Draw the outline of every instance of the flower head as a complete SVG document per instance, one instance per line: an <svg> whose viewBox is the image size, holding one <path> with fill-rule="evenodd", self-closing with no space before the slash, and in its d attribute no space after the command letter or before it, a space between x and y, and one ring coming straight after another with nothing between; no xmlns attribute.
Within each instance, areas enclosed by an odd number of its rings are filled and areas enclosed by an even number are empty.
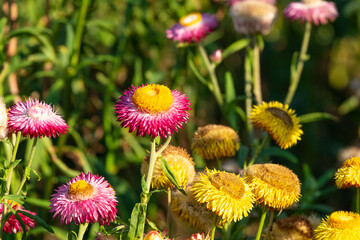
<svg viewBox="0 0 360 240"><path fill-rule="evenodd" d="M205 37L217 27L218 23L215 16L210 14L204 13L200 13L196 12L182 17L179 22L172 26L170 29L166 30L167 38L183 43L184 42L189 43L193 41L198 42Z"/></svg>
<svg viewBox="0 0 360 240"><path fill-rule="evenodd" d="M281 148L286 149L296 144L298 140L300 140L303 133L301 129L300 119L295 116L295 110L289 109L288 105L284 105L281 103L274 101L268 103L264 102L260 105L254 107L251 113L250 119L256 128L262 128L268 132Z"/></svg>
<svg viewBox="0 0 360 240"><path fill-rule="evenodd" d="M360 186L360 157L352 157L344 162L342 167L337 170L335 174L335 182L338 188L343 188L354 187L359 188Z"/></svg>
<svg viewBox="0 0 360 240"><path fill-rule="evenodd" d="M273 225L270 233L271 235L271 239L276 240L312 240L313 238L313 231L312 226L309 220L306 218L300 216L294 215L291 216L286 218L278 219Z"/></svg>
<svg viewBox="0 0 360 240"><path fill-rule="evenodd" d="M164 85L152 84L139 87L132 87L131 89L124 91L124 95L119 97L119 101L116 102L115 109L115 114L122 127L129 127L129 132L137 131L137 135L142 136L149 135L153 138L158 137L166 137L176 132L178 128L181 128L183 124L187 122L189 115L188 110L190 110L190 103L186 96L175 90L171 90Z"/></svg>
<svg viewBox="0 0 360 240"><path fill-rule="evenodd" d="M12 233L16 234L18 232L22 232L21 224L19 222L16 218L14 214L13 213L4 225L3 230L3 231L10 234ZM25 226L27 232L30 228L35 228L35 221L31 218L28 217L21 213L18 213L18 214ZM24 209L23 206L18 203L14 203L16 204L13 204L12 208L16 211L20 210L28 213L33 215L37 215L35 213ZM3 209L4 204L0 204L0 216L2 215ZM8 201L9 206L11 203L11 201Z"/></svg>
<svg viewBox="0 0 360 240"><path fill-rule="evenodd" d="M8 121L6 105L5 104L2 97L0 97L0 140L4 140L7 136L8 132Z"/></svg>
<svg viewBox="0 0 360 240"><path fill-rule="evenodd" d="M240 140L238 135L235 130L227 126L210 124L203 127L199 127L195 133L194 133L192 146L191 147L194 152L202 157L202 158L210 160L211 159L220 159L226 157L233 157L239 149L240 145Z"/></svg>
<svg viewBox="0 0 360 240"><path fill-rule="evenodd" d="M277 14L277 8L271 3L264 1L248 0L246 1L237 1L231 5L230 10L230 14L233 20L234 25L237 32L241 34L248 35L261 34L265 35L269 33Z"/></svg>
<svg viewBox="0 0 360 240"><path fill-rule="evenodd" d="M78 176L70 180L67 184L63 185L56 189L50 200L51 203L50 208L50 212L54 212L54 218L59 215L62 223L70 224L71 221L74 221L76 225L84 223L92 223L99 222L100 225L108 224L115 219L117 211L116 206L117 202L114 189L110 185L103 177L90 173L86 174L82 173Z"/></svg>
<svg viewBox="0 0 360 240"><path fill-rule="evenodd" d="M186 239L187 240L209 240L210 238L209 234L208 236L207 234L206 237L204 233L199 234L201 233L194 233L196 234L192 234L191 237Z"/></svg>
<svg viewBox="0 0 360 240"><path fill-rule="evenodd" d="M212 228L213 224L213 220L215 215L212 211L207 209L204 204L200 204L195 200L192 192L191 191L191 186L188 186L185 190L187 195L183 194L177 190L172 192L171 210L172 214L190 226L200 229L203 231L208 231Z"/></svg>
<svg viewBox="0 0 360 240"><path fill-rule="evenodd" d="M221 62L222 60L222 50L220 49L218 49L214 51L210 56L210 60L215 63L217 64Z"/></svg>
<svg viewBox="0 0 360 240"><path fill-rule="evenodd" d="M275 209L282 209L286 208L290 206L295 202L299 201L301 189L299 180L296 174L295 174L289 169L283 166L276 164L272 164L255 164L248 167L245 172L245 178L246 182L250 185L255 195L256 201L260 204L268 206Z"/></svg>
<svg viewBox="0 0 360 240"><path fill-rule="evenodd" d="M316 25L322 24L326 24L330 21L334 21L338 15L337 8L333 2L329 2L322 0L302 0L302 2L292 2L285 8L284 13L285 17L289 18L291 21L300 20L301 23L306 22L312 23Z"/></svg>
<svg viewBox="0 0 360 240"><path fill-rule="evenodd" d="M145 235L144 240L162 240L164 239L161 234L158 231L152 230L150 231Z"/></svg>
<svg viewBox="0 0 360 240"><path fill-rule="evenodd" d="M8 113L8 127L10 131L16 132L21 132L23 136L30 136L30 138L36 137L40 138L44 136L49 137L56 137L61 134L65 134L68 130L68 126L61 116L49 105L36 99L29 98L26 102L19 102L14 105L10 109Z"/></svg>
<svg viewBox="0 0 360 240"><path fill-rule="evenodd" d="M159 189L160 188L171 188L175 187L167 177L163 171L161 167L161 156L168 162L169 166L175 175L179 183L182 187L186 187L190 183L192 182L195 176L195 164L189 154L183 149L179 147L168 145L167 147L157 159L155 164L152 181L152 187ZM141 168L141 173L147 175L149 163L150 156L147 156L143 162Z"/></svg>
<svg viewBox="0 0 360 240"><path fill-rule="evenodd" d="M206 169L206 173L200 173L199 178L194 180L192 189L191 190L196 201L200 203L206 203L206 208L214 212L221 217L224 222L231 221L237 221L248 215L253 206L254 199L254 195L251 190L251 189L240 176L223 171L212 170Z"/></svg>
<svg viewBox="0 0 360 240"><path fill-rule="evenodd" d="M333 212L330 216L327 216L315 230L315 239L318 240L356 240L360 239L360 215L356 213L343 211Z"/></svg>

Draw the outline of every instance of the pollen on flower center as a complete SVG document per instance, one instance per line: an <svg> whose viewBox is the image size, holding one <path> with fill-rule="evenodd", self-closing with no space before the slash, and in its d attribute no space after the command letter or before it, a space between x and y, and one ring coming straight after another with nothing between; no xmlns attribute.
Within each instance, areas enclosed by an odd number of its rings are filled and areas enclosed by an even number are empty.
<svg viewBox="0 0 360 240"><path fill-rule="evenodd" d="M360 215L354 213L339 211L331 214L329 220L331 226L335 228L342 229L353 229L354 227L358 227L360 223Z"/></svg>
<svg viewBox="0 0 360 240"><path fill-rule="evenodd" d="M163 85L147 85L136 90L132 97L132 102L142 111L153 113L160 113L169 109L173 102L173 98L171 90L167 87Z"/></svg>
<svg viewBox="0 0 360 240"><path fill-rule="evenodd" d="M217 188L217 189L228 193L232 197L240 200L243 196L245 191L245 186L243 182L242 182L240 178L233 174L225 172L220 172L214 174L210 176L210 180L213 186Z"/></svg>
<svg viewBox="0 0 360 240"><path fill-rule="evenodd" d="M201 21L202 15L199 13L193 13L182 17L180 20L180 24L184 26L190 26L195 24Z"/></svg>
<svg viewBox="0 0 360 240"><path fill-rule="evenodd" d="M285 125L289 127L293 127L293 122L291 118L287 112L279 108L275 107L270 107L265 110L267 111L273 115L275 117L281 120Z"/></svg>
<svg viewBox="0 0 360 240"><path fill-rule="evenodd" d="M82 200L87 199L93 195L94 191L94 187L88 183L84 180L80 180L74 183L73 183L69 186L68 193L69 198L73 200Z"/></svg>
<svg viewBox="0 0 360 240"><path fill-rule="evenodd" d="M28 117L33 118L37 118L35 119L39 118L44 117L42 116L47 115L48 111L46 107L39 105L35 105L31 107L27 112Z"/></svg>

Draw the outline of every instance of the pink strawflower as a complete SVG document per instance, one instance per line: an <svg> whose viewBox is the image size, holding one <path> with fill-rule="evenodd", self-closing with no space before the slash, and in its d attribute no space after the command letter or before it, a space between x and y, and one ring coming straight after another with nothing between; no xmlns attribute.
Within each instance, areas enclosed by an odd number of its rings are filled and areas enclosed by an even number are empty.
<svg viewBox="0 0 360 240"><path fill-rule="evenodd" d="M189 43L193 41L198 42L203 38L207 36L207 34L211 32L218 26L218 22L215 16L210 14L204 13L200 13L196 12L182 17L179 22L172 26L170 29L166 30L167 38L183 43L184 42Z"/></svg>
<svg viewBox="0 0 360 240"><path fill-rule="evenodd" d="M84 223L91 223L99 222L100 225L110 224L110 222L114 220L117 212L116 206L117 202L114 189L110 185L103 177L97 175L81 173L79 176L70 180L67 184L63 185L56 189L50 200L51 203L50 208L50 212L54 212L54 218L59 215L61 218L61 223L70 224L71 220L77 225Z"/></svg>
<svg viewBox="0 0 360 240"><path fill-rule="evenodd" d="M210 60L215 63L218 63L222 61L222 50L220 49L218 49L214 51L210 56Z"/></svg>
<svg viewBox="0 0 360 240"><path fill-rule="evenodd" d="M22 232L22 230L21 226L19 222L16 218L14 214L13 213L4 225L3 230L3 231L10 234L12 233L16 234L18 232ZM35 221L31 218L22 214L23 213L18 213L25 226L27 232L30 228L35 228ZM15 203L12 207L15 211L20 210L21 210L30 214L35 215L37 215L35 213L24 209L22 205ZM0 204L0 217L2 214L4 204ZM7 202L10 206L11 202L11 201Z"/></svg>
<svg viewBox="0 0 360 240"><path fill-rule="evenodd" d="M189 117L189 113L186 111L190 110L190 103L187 97L176 90L171 90L164 85L152 84L150 85L133 87L124 91L124 95L119 97L119 101L116 102L115 109L115 114L122 127L129 127L129 132L137 131L137 135L142 136L149 135L153 138L158 137L166 137L178 131L177 129L182 127L182 124L186 123Z"/></svg>
<svg viewBox="0 0 360 240"><path fill-rule="evenodd" d="M57 113L51 105L49 105L36 99L29 98L26 102L19 102L11 107L8 113L8 126L9 130L16 133L21 131L23 136L30 136L30 138L36 137L40 138L44 136L49 137L56 137L61 134L65 134L68 130L68 126L61 116L57 114Z"/></svg>
<svg viewBox="0 0 360 240"><path fill-rule="evenodd" d="M292 2L285 8L284 13L285 17L286 17L293 21L296 20L300 20L301 23L307 22L312 23L316 25L322 24L326 24L330 21L334 21L338 16L338 12L336 7L334 3L321 0L304 0L301 2Z"/></svg>

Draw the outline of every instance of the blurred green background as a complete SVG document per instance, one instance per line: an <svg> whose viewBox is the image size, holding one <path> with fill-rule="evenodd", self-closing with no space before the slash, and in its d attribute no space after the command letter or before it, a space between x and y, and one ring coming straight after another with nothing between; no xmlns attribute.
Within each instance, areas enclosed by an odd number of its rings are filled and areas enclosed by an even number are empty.
<svg viewBox="0 0 360 240"><path fill-rule="evenodd" d="M182 146L190 152L192 135L198 126L212 123L229 125L210 91L196 79L188 65L187 57L192 57L196 66L203 75L207 75L196 46L180 47L166 37L165 30L171 27L181 16L195 11L215 13L220 23L218 28L203 41L209 55L218 48L223 49L242 37L234 31L227 4L222 1L171 0L161 1L57 0L2 0L3 9L0 21L0 93L4 97L9 108L18 97L25 99L29 96L43 100L54 105L70 127L69 133L56 139L42 139L39 144L33 166L42 178L38 181L34 174L27 188L27 207L35 212L53 226L59 239L65 239L67 229L77 229L72 225L68 228L48 213L49 199L54 189L81 171L98 173L106 178L116 190L119 203L118 214L122 219L128 219L134 204L139 201L140 185L140 165L149 148L149 139L138 137L121 128L114 115L114 104L123 91L133 85L160 83L184 92L191 101L191 116L189 122L175 136L171 144ZM314 112L327 112L336 116L336 121L326 120L304 124L302 140L288 151L296 158L292 161L283 157L271 157L270 161L286 165L298 175L303 185L300 207L295 211L306 214L316 213L322 216L334 210L353 210L353 190L336 190L333 178L333 171L340 166L339 155L349 154L343 149L351 146L360 147L359 137L360 59L360 0L335 1L340 16L334 23L313 27L309 49L310 58L305 64L299 87L291 106L298 115ZM298 22L291 22L283 17L282 11L290 1L277 1L278 17L270 34L264 38L265 46L261 56L261 70L264 100L284 101L289 83L290 64L293 53L300 48L304 26ZM225 72L229 71L233 77L237 96L244 95L244 49L225 59L216 69L223 93L225 88ZM162 201L160 195L151 200L149 218L155 221L165 215L166 207ZM30 239L55 239L39 227L30 232ZM25 138L20 145L20 158L27 159L31 141ZM237 129L241 138L245 135L244 124L240 120L231 126ZM94 239L95 225L88 233L88 239ZM8 6L17 6L17 16L12 15L15 10ZM200 168L202 162L194 155ZM238 106L244 107L244 102L238 101ZM241 144L248 144L245 137ZM2 154L6 146L2 142Z"/></svg>

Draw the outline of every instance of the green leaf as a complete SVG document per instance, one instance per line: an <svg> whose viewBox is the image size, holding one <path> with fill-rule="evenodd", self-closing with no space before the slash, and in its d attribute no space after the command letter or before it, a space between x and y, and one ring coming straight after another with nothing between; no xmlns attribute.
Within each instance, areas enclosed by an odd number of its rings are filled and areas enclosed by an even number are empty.
<svg viewBox="0 0 360 240"><path fill-rule="evenodd" d="M36 215L34 215L28 212L20 210L16 211L20 213L21 213L26 216L34 220L41 226L47 230L48 232L53 233L54 233L54 231L51 226L50 226L42 219L38 216Z"/></svg>
<svg viewBox="0 0 360 240"><path fill-rule="evenodd" d="M314 113L310 113L299 116L300 122L300 123L305 124L303 123L308 123L323 120L329 120L338 121L338 118L335 116L331 114L322 112L316 112Z"/></svg>
<svg viewBox="0 0 360 240"><path fill-rule="evenodd" d="M224 50L222 54L222 59L224 59L234 53L241 50L242 49L248 46L250 42L250 39L241 39L233 43Z"/></svg>
<svg viewBox="0 0 360 240"><path fill-rule="evenodd" d="M339 106L338 111L340 115L344 115L349 113L350 112L354 110L358 107L360 103L358 97L356 96L351 96L351 97L347 99Z"/></svg>
<svg viewBox="0 0 360 240"><path fill-rule="evenodd" d="M5 18L7 17L2 17L0 20L0 42L3 40L4 32L6 24L7 19Z"/></svg>
<svg viewBox="0 0 360 240"><path fill-rule="evenodd" d="M128 239L133 240L140 239L142 238L142 234L144 230L145 221L146 217L146 213L147 205L143 203L136 203L134 207L132 213L131 212L130 226L128 234Z"/></svg>
<svg viewBox="0 0 360 240"><path fill-rule="evenodd" d="M19 212L15 212L14 215L15 217L18 221L20 223L23 234L21 239L24 240L26 239L26 234L27 232L26 227L22 219L18 213Z"/></svg>
<svg viewBox="0 0 360 240"><path fill-rule="evenodd" d="M147 223L150 227L152 229L156 231L161 231L157 228L156 224L148 219L146 219Z"/></svg>
<svg viewBox="0 0 360 240"><path fill-rule="evenodd" d="M295 76L297 67L298 57L299 53L298 52L294 52L292 58L290 68L290 82L292 83L293 80Z"/></svg>
<svg viewBox="0 0 360 240"><path fill-rule="evenodd" d="M171 183L175 185L175 186L179 191L185 195L186 195L186 193L182 187L179 183L176 177L176 176L170 167L167 161L162 157L161 158L161 167L163 171L166 176L171 182Z"/></svg>
<svg viewBox="0 0 360 240"><path fill-rule="evenodd" d="M188 57L187 61L188 59L188 64L195 76L196 77L197 77L199 81L205 85L205 86L210 87L211 84L201 75L194 63L192 59L192 55L190 53Z"/></svg>
<svg viewBox="0 0 360 240"><path fill-rule="evenodd" d="M231 127L233 127L236 131L238 127L237 120L238 120L236 112L236 103L235 105L236 93L235 88L232 76L230 72L226 72L225 77L225 91L226 111L225 111L229 122Z"/></svg>
<svg viewBox="0 0 360 240"><path fill-rule="evenodd" d="M70 231L72 232L68 232L67 237L68 240L73 240L74 235L76 239L77 237L77 233L74 231Z"/></svg>
<svg viewBox="0 0 360 240"><path fill-rule="evenodd" d="M9 195L4 196L3 195L2 200L7 199L5 200L10 200L14 202L18 203L22 205L24 204L24 198L26 198L22 195L19 195L11 194Z"/></svg>
<svg viewBox="0 0 360 240"><path fill-rule="evenodd" d="M261 151L261 152L259 155L259 157L271 156L275 156L284 158L295 164L299 162L298 161L297 157L290 152L287 151L278 147L270 147Z"/></svg>
<svg viewBox="0 0 360 240"><path fill-rule="evenodd" d="M8 165L8 166L5 167L5 169L8 169L16 167L22 160L23 159L18 159L16 160Z"/></svg>

